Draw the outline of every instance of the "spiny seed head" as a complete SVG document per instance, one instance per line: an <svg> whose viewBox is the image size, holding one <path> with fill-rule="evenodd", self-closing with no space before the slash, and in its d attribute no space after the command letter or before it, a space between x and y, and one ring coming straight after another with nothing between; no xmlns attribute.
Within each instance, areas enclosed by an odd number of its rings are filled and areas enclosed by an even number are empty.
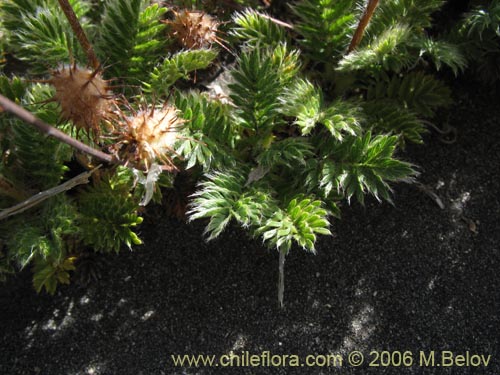
<svg viewBox="0 0 500 375"><path fill-rule="evenodd" d="M166 23L171 25L171 33L182 47L188 49L198 49L208 47L210 47L213 43L218 41L217 34L217 28L219 24L209 15L202 12L184 10L175 14L175 20L166 21Z"/></svg>
<svg viewBox="0 0 500 375"><path fill-rule="evenodd" d="M60 104L62 117L66 120L71 121L76 127L78 131L82 129L88 134L93 133L94 136L100 136L100 124L102 120L106 119L107 114L111 112L110 108L111 92L108 87L108 82L102 78L101 72L78 68L75 64L72 66L64 66L53 72L53 77L48 81L56 88L56 93L54 99Z"/></svg>
<svg viewBox="0 0 500 375"><path fill-rule="evenodd" d="M173 154L173 146L177 138L179 128L185 121L177 117L179 112L174 106L165 106L160 110L143 110L139 112L134 116L128 118L124 117L124 127L123 131L119 133L119 139L114 148L121 158L134 165L148 169L151 164L157 159L170 167L175 167L169 155Z"/></svg>

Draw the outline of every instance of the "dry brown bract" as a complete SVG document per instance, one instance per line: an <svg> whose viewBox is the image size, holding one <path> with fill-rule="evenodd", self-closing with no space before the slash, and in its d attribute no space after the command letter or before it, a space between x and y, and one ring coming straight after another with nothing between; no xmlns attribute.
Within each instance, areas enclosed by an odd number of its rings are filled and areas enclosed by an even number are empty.
<svg viewBox="0 0 500 375"><path fill-rule="evenodd" d="M175 16L174 20L164 21L171 26L171 34L184 49L197 49L209 47L214 43L219 43L217 35L217 28L219 24L208 14L201 12L184 10L179 12L175 12Z"/></svg>
<svg viewBox="0 0 500 375"><path fill-rule="evenodd" d="M101 135L101 121L106 120L111 111L111 103L113 100L111 92L108 86L108 81L104 80L101 74L98 70L94 71L79 68L75 65L71 66L65 66L53 72L52 77L48 82L52 84L57 91L53 99L60 104L62 117L63 118L72 122L76 127L77 131L82 130L88 135L93 135L95 140Z"/></svg>
<svg viewBox="0 0 500 375"><path fill-rule="evenodd" d="M131 117L126 117L122 115L122 128L118 134L118 142L113 146L113 150L121 160L125 160L126 164L131 164L139 168L148 170L155 160L162 162L167 169L176 170L170 155L174 154L173 146L177 138L180 126L186 121L178 118L179 111L174 106L165 106L161 109L157 111L154 107L148 110L142 110Z"/></svg>

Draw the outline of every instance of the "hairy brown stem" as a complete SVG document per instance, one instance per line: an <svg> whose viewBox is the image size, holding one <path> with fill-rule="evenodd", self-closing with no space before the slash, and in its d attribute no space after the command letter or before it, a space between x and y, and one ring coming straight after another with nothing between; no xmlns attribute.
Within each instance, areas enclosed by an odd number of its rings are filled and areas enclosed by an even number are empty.
<svg viewBox="0 0 500 375"><path fill-rule="evenodd" d="M68 0L58 0L59 4L70 24L72 29L76 36L79 42L86 54L89 64L96 70L100 67L100 63L95 53L93 48L88 39L82 27Z"/></svg>
<svg viewBox="0 0 500 375"><path fill-rule="evenodd" d="M95 149L71 137L59 130L47 124L28 111L13 102L4 96L0 94L0 107L4 111L12 114L25 122L34 126L41 132L47 135L55 138L63 142L80 151L95 157L107 163L119 163L119 161L114 157L101 151Z"/></svg>
<svg viewBox="0 0 500 375"><path fill-rule="evenodd" d="M359 44L363 38L364 32L370 21L372 17L379 2L379 0L369 0L366 8L360 20L354 35L348 48L347 53L352 52Z"/></svg>

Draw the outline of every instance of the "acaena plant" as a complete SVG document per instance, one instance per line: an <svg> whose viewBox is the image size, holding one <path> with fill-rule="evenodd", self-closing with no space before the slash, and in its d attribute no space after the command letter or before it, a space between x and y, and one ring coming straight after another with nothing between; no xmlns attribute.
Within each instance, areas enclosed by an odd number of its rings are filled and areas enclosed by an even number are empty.
<svg viewBox="0 0 500 375"><path fill-rule="evenodd" d="M123 244L130 246L142 243L134 230L141 222L142 207L150 201L161 202L162 189L172 187L187 172L196 183L186 212L190 220L205 219L207 239L217 238L232 221L279 252L279 303L283 305L285 256L296 246L315 254L318 235L330 235L332 219L338 216L341 201L364 203L366 195L390 202L392 182L411 181L416 175L413 165L398 158L398 148L406 142L419 143L437 108L450 104L450 91L428 68L449 69L456 74L466 66L459 48L449 41L429 36L427 30L432 24L432 13L440 8L442 1L369 1L366 5L353 0L331 1L304 0L291 3L283 15L269 15L236 3L230 9L225 2L203 9L201 2L173 2L170 8L151 0L109 1L98 3L86 0L4 0L0 5L3 64L0 80L1 105L6 113L0 114L0 207L10 209L0 223L0 276L32 264L36 289L54 292L58 283L67 283L78 260L90 252L118 252ZM58 139L47 137L8 113L21 118ZM17 61L23 61L23 69L14 67ZM216 14L229 16L218 20Z"/></svg>

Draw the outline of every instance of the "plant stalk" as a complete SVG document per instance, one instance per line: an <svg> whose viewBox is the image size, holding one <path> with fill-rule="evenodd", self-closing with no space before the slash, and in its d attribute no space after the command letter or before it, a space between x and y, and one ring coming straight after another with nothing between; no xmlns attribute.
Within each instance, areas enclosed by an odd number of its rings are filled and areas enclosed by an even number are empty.
<svg viewBox="0 0 500 375"><path fill-rule="evenodd" d="M12 114L25 122L34 126L41 132L47 135L57 139L80 151L95 157L107 163L119 163L119 160L112 156L101 151L95 149L73 138L61 131L47 124L25 109L10 100L4 96L0 94L0 108L4 111Z"/></svg>
<svg viewBox="0 0 500 375"><path fill-rule="evenodd" d="M278 292L278 298L281 309L284 305L284 267L285 263L286 253L284 250L279 250L279 271Z"/></svg>
<svg viewBox="0 0 500 375"><path fill-rule="evenodd" d="M347 51L347 54L353 51L359 44L363 38L364 32L370 21L374 13L377 6L378 6L379 0L369 0L366 8L360 20Z"/></svg>
<svg viewBox="0 0 500 375"><path fill-rule="evenodd" d="M58 0L59 4L70 24L72 29L76 36L79 42L86 54L89 64L96 70L100 68L100 63L95 53L93 48L86 35L75 13L68 0Z"/></svg>
<svg viewBox="0 0 500 375"><path fill-rule="evenodd" d="M293 25L280 20L263 13L257 13L264 18L269 20L274 23L280 26L291 29L292 29L293 31L294 27Z"/></svg>
<svg viewBox="0 0 500 375"><path fill-rule="evenodd" d="M89 183L89 177L101 166L99 166L90 171L87 171L69 180L64 183L44 191L40 192L35 195L16 205L12 207L0 211L0 221L14 215L19 214L29 209L54 196L61 193L71 189L78 185L85 184Z"/></svg>

